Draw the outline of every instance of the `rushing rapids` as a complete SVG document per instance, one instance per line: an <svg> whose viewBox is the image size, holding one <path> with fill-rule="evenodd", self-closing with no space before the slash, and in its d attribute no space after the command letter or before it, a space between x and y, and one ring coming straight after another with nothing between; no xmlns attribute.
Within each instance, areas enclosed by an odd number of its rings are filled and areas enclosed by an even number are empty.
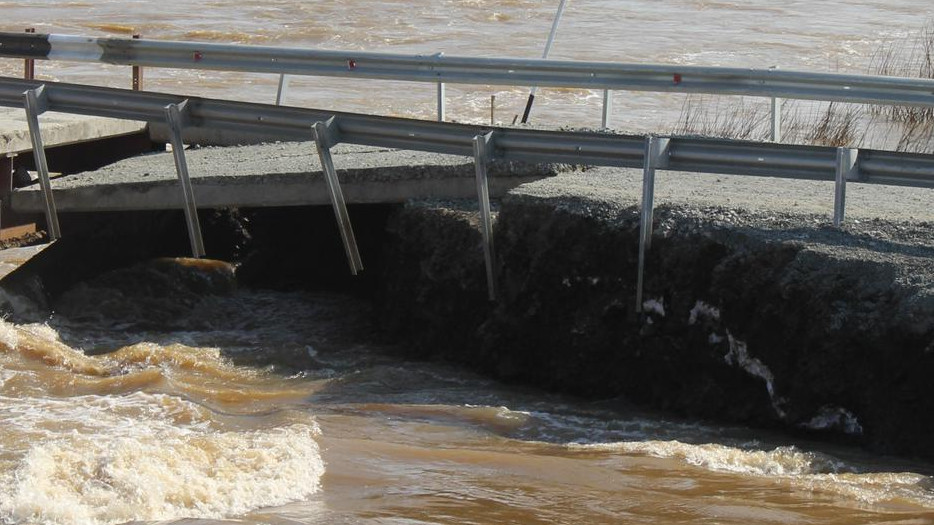
<svg viewBox="0 0 934 525"><path fill-rule="evenodd" d="M40 322L2 321L0 333L0 523L85 523L164 522L182 518L235 519L248 523L319 523L400 520L422 523L459 522L667 522L712 519L720 522L827 523L934 519L934 495L928 475L907 463L870 457L853 450L798 442L756 431L673 420L629 407L622 401L586 402L504 385L441 364L406 360L372 338L367 303L342 295L235 289L225 265L162 260L107 274L77 286L54 303L74 317L58 313ZM198 300L186 300L193 289L200 292Z"/></svg>

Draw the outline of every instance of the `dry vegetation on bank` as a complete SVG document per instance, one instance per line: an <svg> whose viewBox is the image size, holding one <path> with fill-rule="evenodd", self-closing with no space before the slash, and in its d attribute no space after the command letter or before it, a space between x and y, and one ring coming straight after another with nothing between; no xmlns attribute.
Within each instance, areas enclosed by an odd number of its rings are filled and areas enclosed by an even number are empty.
<svg viewBox="0 0 934 525"><path fill-rule="evenodd" d="M784 100L781 105L782 142L789 143L887 149L906 152L934 152L934 108L854 104ZM693 95L685 100L678 123L672 132L676 134L695 135L763 141L771 139L771 116L769 102L762 99ZM869 73L878 75L934 79L934 20L926 23L920 31L902 40L886 43L880 46L870 58Z"/></svg>

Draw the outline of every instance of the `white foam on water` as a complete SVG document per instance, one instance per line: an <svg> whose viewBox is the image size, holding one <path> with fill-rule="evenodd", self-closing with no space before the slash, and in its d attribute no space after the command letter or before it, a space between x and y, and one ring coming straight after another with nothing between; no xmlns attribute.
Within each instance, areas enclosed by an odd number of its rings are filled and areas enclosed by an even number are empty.
<svg viewBox="0 0 934 525"><path fill-rule="evenodd" d="M930 479L924 475L908 472L858 472L857 468L829 455L803 451L794 447L780 447L770 450L746 449L719 444L690 444L677 441L653 441L649 440L591 444L568 444L571 450L595 450L678 460L693 466L713 471L770 479L805 490L833 493L866 504L892 503L898 505L908 504L926 508L934 508L934 495L927 487Z"/></svg>
<svg viewBox="0 0 934 525"><path fill-rule="evenodd" d="M0 321L0 344L3 348L14 349L18 345L19 337L18 333L14 325L5 321Z"/></svg>
<svg viewBox="0 0 934 525"><path fill-rule="evenodd" d="M213 348L181 348L144 344L127 347L105 357L89 357L61 342L56 331L45 324L15 325L0 321L0 448L0 524L58 524L71 523L107 524L141 520L169 520L185 518L219 519L240 515L255 509L303 500L319 490L324 467L316 439L319 430L311 415L282 424L252 418L245 429L235 416L222 416L180 395L135 391L124 393L107 382L128 372L193 371L192 377L250 379L251 373L233 374ZM101 380L94 395L68 395L82 391L69 386L69 376L76 382Z"/></svg>
<svg viewBox="0 0 934 525"><path fill-rule="evenodd" d="M677 441L653 441L649 440L600 444L571 444L570 448L603 449L662 458L674 458L682 460L687 464L715 471L764 476L798 476L819 473L836 472L848 469L843 462L826 455L810 452L804 452L794 447L779 447L772 450L749 450L718 444L690 444Z"/></svg>
<svg viewBox="0 0 934 525"><path fill-rule="evenodd" d="M315 437L320 432L314 422L293 424L278 428L228 431L207 418L209 412L193 403L173 396L136 393L125 396L88 396L62 399L24 398L0 398L0 412L6 440L20 444L3 451L4 463L13 463L16 467L0 472L0 523L73 523L108 524L139 520L168 520L184 518L216 519L235 516L260 508L300 501L319 490L324 467Z"/></svg>

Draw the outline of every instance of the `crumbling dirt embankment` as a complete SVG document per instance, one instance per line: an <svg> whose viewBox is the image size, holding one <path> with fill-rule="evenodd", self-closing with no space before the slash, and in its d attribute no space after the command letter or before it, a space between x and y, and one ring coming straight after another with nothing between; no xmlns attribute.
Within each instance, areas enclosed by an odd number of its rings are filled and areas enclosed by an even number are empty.
<svg viewBox="0 0 934 525"><path fill-rule="evenodd" d="M500 204L495 233L499 300L487 302L480 238L474 213L448 204L412 204L390 220L381 289L381 320L385 329L412 342L417 352L470 364L501 378L594 397L624 396L632 401L692 416L835 435L878 451L934 458L934 319L934 240L929 223L912 220L851 219L842 229L832 228L827 215L793 211L794 194L783 193L772 205L755 210L711 204L717 199L677 199L656 209L655 233L647 264L643 312L637 312L635 301L638 218L635 199L589 195L584 191L550 191L573 183L551 180L542 187L516 191Z"/></svg>

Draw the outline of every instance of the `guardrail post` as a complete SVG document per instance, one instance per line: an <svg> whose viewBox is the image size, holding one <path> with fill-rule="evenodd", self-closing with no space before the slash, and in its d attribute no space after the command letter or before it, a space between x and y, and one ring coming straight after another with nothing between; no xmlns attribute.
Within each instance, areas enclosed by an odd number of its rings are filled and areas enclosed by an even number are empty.
<svg viewBox="0 0 934 525"><path fill-rule="evenodd" d="M24 103L35 162L37 168L45 206L45 215L50 237L53 241L62 238L55 204L52 192L48 165L38 117L48 110L48 101L45 84L35 89L29 90L24 93Z"/></svg>
<svg viewBox="0 0 934 525"><path fill-rule="evenodd" d="M190 119L190 109L188 99L181 103L167 105L164 110L166 119L170 132L170 139L178 177L182 194L183 204L192 252L194 257L202 257L206 254L201 231L193 189L191 184L182 135L182 131Z"/></svg>
<svg viewBox="0 0 934 525"><path fill-rule="evenodd" d="M29 58L24 60L24 79L29 80L34 80L35 76L35 59ZM27 33L33 34L36 32L35 28L28 28L24 31Z"/></svg>
<svg viewBox="0 0 934 525"><path fill-rule="evenodd" d="M286 74L280 74L278 84L276 102L276 106L280 106L284 103L288 90L289 84L289 80Z"/></svg>
<svg viewBox="0 0 934 525"><path fill-rule="evenodd" d="M771 102L771 138L772 142L781 142L782 138L781 125L781 111L782 99L772 97Z"/></svg>
<svg viewBox="0 0 934 525"><path fill-rule="evenodd" d="M847 180L858 180L859 176L857 163L858 155L858 149L839 147L836 151L836 166L835 189L834 210L833 223L835 227L840 227L844 219L845 211L845 200L846 184Z"/></svg>
<svg viewBox="0 0 934 525"><path fill-rule="evenodd" d="M143 70L142 66L134 65L132 68L132 82L131 86L133 91L139 91L143 90ZM135 34L131 37L136 40L141 38L141 34Z"/></svg>
<svg viewBox="0 0 934 525"><path fill-rule="evenodd" d="M446 119L446 84L442 82L437 83L437 118L438 122L444 122Z"/></svg>
<svg viewBox="0 0 934 525"><path fill-rule="evenodd" d="M612 91L608 90L604 90L603 95L603 100L602 121L601 128L605 130L610 127L611 116L613 107Z"/></svg>
<svg viewBox="0 0 934 525"><path fill-rule="evenodd" d="M781 110L782 102L781 98L771 97L771 141L776 143L781 142L782 138L781 125ZM775 65L768 67L769 71L777 71L779 68Z"/></svg>
<svg viewBox="0 0 934 525"><path fill-rule="evenodd" d="M643 172L643 186L642 207L640 221L640 228L637 283L636 292L636 312L642 312L645 255L651 244L654 215L654 194L655 172L657 168L664 168L668 166L669 146L670 139L661 137L649 136L645 140Z"/></svg>
<svg viewBox="0 0 934 525"><path fill-rule="evenodd" d="M492 233L492 217L489 193L489 187L487 167L488 163L492 158L493 150L493 132L475 136L473 140L479 206L481 217L481 230L484 246L484 253L487 277L489 301L496 301L496 284L494 262L495 254Z"/></svg>
<svg viewBox="0 0 934 525"><path fill-rule="evenodd" d="M336 128L336 122L333 117L326 122L316 122L312 128L313 137L330 195L332 205L339 228L352 275L356 275L363 270L362 260L359 253L353 230L340 184L333 161L330 148L337 143Z"/></svg>

